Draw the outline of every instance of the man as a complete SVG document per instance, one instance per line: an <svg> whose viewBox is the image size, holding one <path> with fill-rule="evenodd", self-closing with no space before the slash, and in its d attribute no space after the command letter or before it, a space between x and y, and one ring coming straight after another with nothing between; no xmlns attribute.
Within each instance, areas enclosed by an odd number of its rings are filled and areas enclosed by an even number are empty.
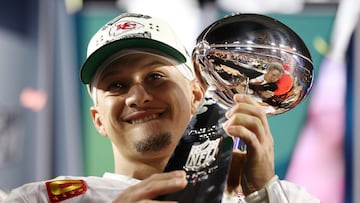
<svg viewBox="0 0 360 203"><path fill-rule="evenodd" d="M282 64L273 62L275 63L269 63L268 65L265 73L257 77L253 78L249 80L249 89L251 89L252 90L254 94L259 95L261 98L266 99L270 98L270 97L274 96L274 91L278 89L277 83L280 79L285 73L284 69L282 65Z"/></svg>
<svg viewBox="0 0 360 203"><path fill-rule="evenodd" d="M159 19L137 14L123 14L108 23L98 31L90 41L88 49L88 57L81 70L81 81L88 86L94 105L90 110L94 125L101 135L109 138L112 144L115 164L115 173L107 173L102 177L62 177L42 182L28 184L12 191L6 202L117 202L121 203L146 202L159 202L154 200L159 196L175 192L184 188L187 183L184 171L162 172L181 137L204 92L195 78L191 61L185 49L169 26ZM286 197L293 202L319 202L299 187L285 182L280 182L274 172L273 142L266 116L250 97L235 95L236 105L226 113L228 120L224 125L224 129L229 135L243 139L247 145L247 154L235 150L229 176L229 192L224 197L224 202L239 202L239 194L245 194L247 202L277 202L282 197Z"/></svg>

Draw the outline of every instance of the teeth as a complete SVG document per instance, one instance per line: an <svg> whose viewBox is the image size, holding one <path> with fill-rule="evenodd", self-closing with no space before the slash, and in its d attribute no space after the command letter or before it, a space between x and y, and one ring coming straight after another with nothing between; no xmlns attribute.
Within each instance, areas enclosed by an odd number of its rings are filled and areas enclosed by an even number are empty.
<svg viewBox="0 0 360 203"><path fill-rule="evenodd" d="M147 121L152 120L158 117L159 116L155 114L147 117L141 118L143 119L132 120L131 123L133 124L137 124L142 123Z"/></svg>

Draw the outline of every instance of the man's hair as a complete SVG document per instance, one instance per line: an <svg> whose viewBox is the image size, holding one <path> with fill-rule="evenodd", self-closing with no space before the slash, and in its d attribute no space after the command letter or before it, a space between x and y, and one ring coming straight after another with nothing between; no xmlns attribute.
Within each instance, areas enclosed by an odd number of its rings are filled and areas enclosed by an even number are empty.
<svg viewBox="0 0 360 203"><path fill-rule="evenodd" d="M273 62L268 64L267 72L274 70L277 70L282 74L286 73L285 72L284 67L282 66L283 65L277 62Z"/></svg>

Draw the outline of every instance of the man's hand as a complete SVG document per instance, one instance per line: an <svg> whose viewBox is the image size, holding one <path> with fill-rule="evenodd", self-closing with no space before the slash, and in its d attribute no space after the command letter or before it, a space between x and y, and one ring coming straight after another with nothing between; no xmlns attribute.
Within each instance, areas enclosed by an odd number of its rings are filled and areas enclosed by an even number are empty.
<svg viewBox="0 0 360 203"><path fill-rule="evenodd" d="M233 158L228 178L228 192L243 192L246 196L247 195L264 187L267 182L275 175L274 170L274 153L273 140L268 123L266 114L260 106L249 96L237 94L234 97L235 104L226 114L228 121L224 123L224 130L231 136L240 138L247 144L247 152L242 152L236 149L233 153ZM242 191L238 187L241 182Z"/></svg>
<svg viewBox="0 0 360 203"><path fill-rule="evenodd" d="M149 202L153 203L160 202L165 203L165 201L160 201L152 200L159 196L166 194L172 193L178 191L182 189L187 185L186 174L184 171L174 171L166 173L155 174L135 185L128 188L121 193L113 203L145 203Z"/></svg>
<svg viewBox="0 0 360 203"><path fill-rule="evenodd" d="M269 90L265 90L267 91L264 91L260 93L262 97L267 99L273 97L274 96L274 92Z"/></svg>

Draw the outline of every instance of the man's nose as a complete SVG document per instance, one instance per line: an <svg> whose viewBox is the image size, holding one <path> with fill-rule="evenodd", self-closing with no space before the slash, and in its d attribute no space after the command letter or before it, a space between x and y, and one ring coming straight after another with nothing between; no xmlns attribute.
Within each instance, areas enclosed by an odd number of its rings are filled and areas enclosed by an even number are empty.
<svg viewBox="0 0 360 203"><path fill-rule="evenodd" d="M152 96L147 92L143 85L139 84L136 84L132 85L128 92L128 97L127 97L125 102L127 106L132 107L140 107L145 104L151 101L152 100Z"/></svg>

